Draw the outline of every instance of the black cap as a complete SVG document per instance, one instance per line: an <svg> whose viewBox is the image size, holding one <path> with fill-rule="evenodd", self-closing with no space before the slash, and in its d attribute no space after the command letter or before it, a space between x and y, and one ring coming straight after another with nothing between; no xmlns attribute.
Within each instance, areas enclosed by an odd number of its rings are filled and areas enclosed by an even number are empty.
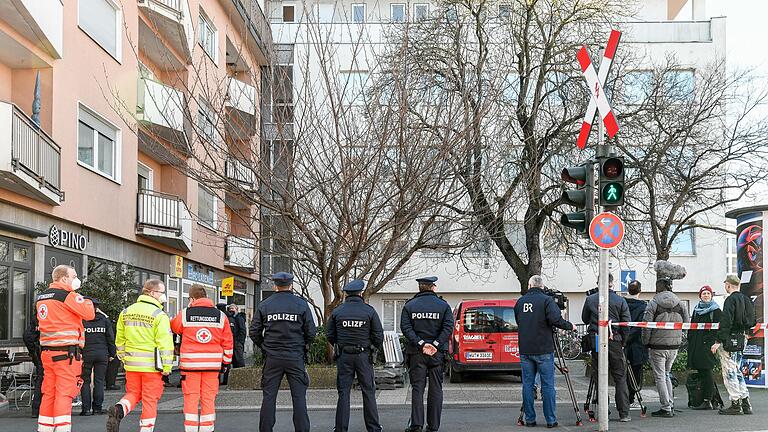
<svg viewBox="0 0 768 432"><path fill-rule="evenodd" d="M438 277L434 276L430 276L426 277L417 278L415 282L426 284L434 284L438 279Z"/></svg>
<svg viewBox="0 0 768 432"><path fill-rule="evenodd" d="M364 290L365 286L365 282L363 280L355 279L346 284L343 288L343 291L348 292L358 292Z"/></svg>

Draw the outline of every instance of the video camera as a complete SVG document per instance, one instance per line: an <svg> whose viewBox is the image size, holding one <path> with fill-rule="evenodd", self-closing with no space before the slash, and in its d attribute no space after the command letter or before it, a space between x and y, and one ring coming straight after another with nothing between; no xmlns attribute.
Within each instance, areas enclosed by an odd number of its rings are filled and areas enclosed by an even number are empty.
<svg viewBox="0 0 768 432"><path fill-rule="evenodd" d="M543 292L554 299L556 303L560 310L565 310L567 306L568 300L567 296L565 294L558 290L544 286Z"/></svg>

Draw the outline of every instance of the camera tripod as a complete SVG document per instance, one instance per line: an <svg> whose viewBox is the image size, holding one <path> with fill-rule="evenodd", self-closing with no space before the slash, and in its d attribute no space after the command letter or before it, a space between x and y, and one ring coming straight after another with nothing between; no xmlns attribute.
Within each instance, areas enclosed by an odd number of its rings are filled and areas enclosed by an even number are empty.
<svg viewBox="0 0 768 432"><path fill-rule="evenodd" d="M596 375L597 371L593 368L593 372L591 375L586 400L584 404L584 411L587 415L590 422L596 422L595 412L590 405L597 405L597 401L593 399L596 397L597 386ZM628 383L634 389L636 389L635 397L637 398L641 411L641 417L646 417L647 408L644 404L639 386L638 385L634 373L623 352L622 351L623 358L627 373Z"/></svg>
<svg viewBox="0 0 768 432"><path fill-rule="evenodd" d="M557 332L553 332L552 336L556 352L555 353L556 361L555 366L558 370L565 378L567 388L571 399L572 405L576 418L576 425L579 426L583 425L577 402L572 381L570 377L565 358L563 352L559 336ZM521 406L520 413L517 422L519 426L525 426L524 417L524 406Z"/></svg>

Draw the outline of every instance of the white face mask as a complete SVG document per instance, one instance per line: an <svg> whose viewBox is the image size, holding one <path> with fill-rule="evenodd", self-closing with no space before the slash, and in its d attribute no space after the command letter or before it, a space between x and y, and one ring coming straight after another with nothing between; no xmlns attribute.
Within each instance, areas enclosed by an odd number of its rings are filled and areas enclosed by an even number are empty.
<svg viewBox="0 0 768 432"><path fill-rule="evenodd" d="M78 290L81 286L81 281L77 277L71 281L71 286L73 290Z"/></svg>
<svg viewBox="0 0 768 432"><path fill-rule="evenodd" d="M167 297L165 293L162 293L158 299L157 300L161 303L166 303L167 301Z"/></svg>

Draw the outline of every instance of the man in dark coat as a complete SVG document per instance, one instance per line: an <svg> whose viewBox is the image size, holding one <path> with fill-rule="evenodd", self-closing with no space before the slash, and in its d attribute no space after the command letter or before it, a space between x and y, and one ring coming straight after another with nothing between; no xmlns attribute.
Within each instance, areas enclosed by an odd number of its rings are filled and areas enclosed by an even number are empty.
<svg viewBox="0 0 768 432"><path fill-rule="evenodd" d="M38 325L37 314L31 314L31 318L28 326L25 330L23 336L23 340L35 367L35 385L33 398L31 404L32 412L31 417L36 419L39 415L39 409L42 396L42 384L44 376L44 370L40 356L41 350L39 340L40 333Z"/></svg>
<svg viewBox="0 0 768 432"><path fill-rule="evenodd" d="M81 398L83 403L80 416L88 416L94 414L104 414L103 408L104 392L108 362L116 357L115 335L109 318L98 307L101 303L96 299L91 299L97 311L93 320L83 322L85 334L85 345L83 351L82 379ZM93 373L93 391L91 391L91 377Z"/></svg>
<svg viewBox="0 0 768 432"><path fill-rule="evenodd" d="M629 400L631 409L640 409L635 400L636 395L642 389L643 381L643 368L648 359L648 349L642 344L642 329L639 327L631 327L628 331L624 349L626 357L635 379L635 387L629 380ZM641 291L641 285L640 281L634 280L628 284L628 295L625 299L629 309L631 321L641 321L648 303L638 298Z"/></svg>
<svg viewBox="0 0 768 432"><path fill-rule="evenodd" d="M245 361L244 346L247 336L247 325L244 313L240 313L238 306L234 304L227 305L227 307L230 323L235 321L235 332L233 332L234 346L232 365L233 368L245 367Z"/></svg>

